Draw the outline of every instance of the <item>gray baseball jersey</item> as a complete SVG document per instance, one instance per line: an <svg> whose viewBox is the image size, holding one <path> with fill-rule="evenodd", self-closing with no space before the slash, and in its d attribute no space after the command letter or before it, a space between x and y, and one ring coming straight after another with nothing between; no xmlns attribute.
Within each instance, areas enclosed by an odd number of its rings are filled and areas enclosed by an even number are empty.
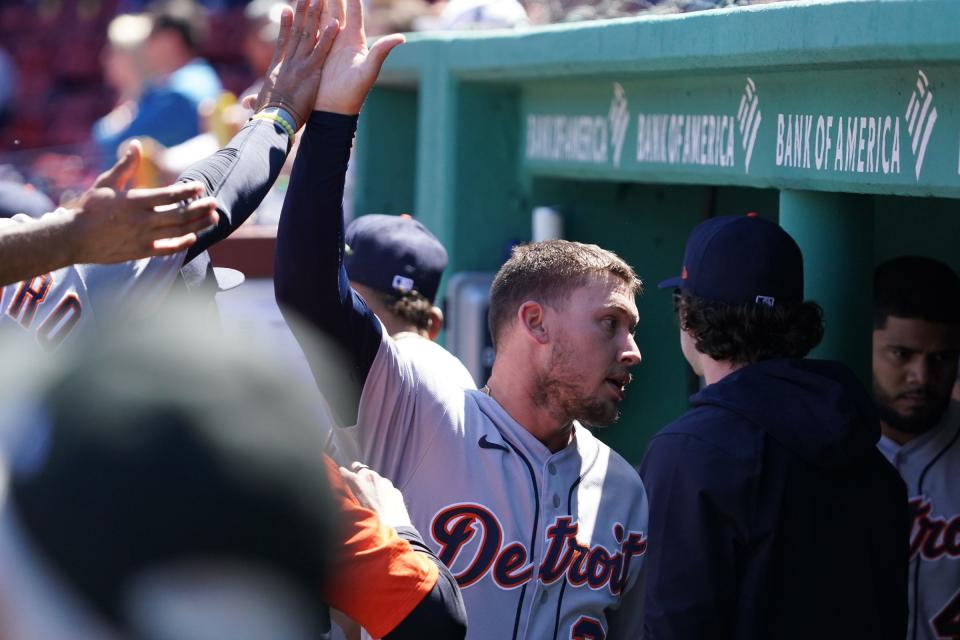
<svg viewBox="0 0 960 640"><path fill-rule="evenodd" d="M539 640L638 638L642 637L643 597L643 557L646 547L648 506L640 477L629 464L580 425L575 425L574 442L554 454L510 417L494 399L480 391L463 388L442 377L418 370L417 360L404 354L392 339L384 337L362 390L357 426L347 428L365 462L392 480L405 496L413 523L460 583L468 615L468 639L529 638Z"/></svg>
<svg viewBox="0 0 960 640"><path fill-rule="evenodd" d="M5 286L0 293L0 331L20 330L32 333L40 344L47 348L57 348L68 336L93 325L97 314L107 311L138 315L147 314L160 303L174 281L184 258L184 252L171 255L108 265L73 265L17 283ZM3 223L14 224L30 220L27 216L17 215Z"/></svg>
<svg viewBox="0 0 960 640"><path fill-rule="evenodd" d="M451 381L465 389L475 389L476 385L470 373L459 359L437 343L412 332L403 332L393 335L394 343L398 349L411 359L418 360L417 370L434 372L447 378Z"/></svg>
<svg viewBox="0 0 960 640"><path fill-rule="evenodd" d="M907 485L912 522L910 548L908 640L929 640L960 638L960 487L960 403L952 402L940 423L934 429L902 446L884 436L879 443L879 448L901 474Z"/></svg>

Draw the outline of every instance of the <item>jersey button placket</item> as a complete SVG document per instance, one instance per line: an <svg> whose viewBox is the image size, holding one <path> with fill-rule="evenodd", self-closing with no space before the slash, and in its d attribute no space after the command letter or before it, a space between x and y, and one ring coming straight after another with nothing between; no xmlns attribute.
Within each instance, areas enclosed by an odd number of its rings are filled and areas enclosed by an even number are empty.
<svg viewBox="0 0 960 640"><path fill-rule="evenodd" d="M548 492L547 504L551 507L554 512L558 510L561 505L561 500L557 486L559 482L558 475L558 469L557 464L551 461L546 464L547 475L545 484ZM557 514L553 513L549 519L552 523Z"/></svg>

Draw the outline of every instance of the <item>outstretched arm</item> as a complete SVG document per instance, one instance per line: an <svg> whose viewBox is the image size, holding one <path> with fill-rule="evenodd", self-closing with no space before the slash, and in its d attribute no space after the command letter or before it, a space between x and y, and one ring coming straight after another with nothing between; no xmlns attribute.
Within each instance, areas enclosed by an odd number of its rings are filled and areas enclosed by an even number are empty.
<svg viewBox="0 0 960 640"><path fill-rule="evenodd" d="M259 206L273 185L285 162L291 146L290 138L280 125L266 120L250 119L227 145L209 157L191 166L179 176L178 181L202 184L204 195L215 197L218 222L198 234L197 241L188 250L183 263L188 262L205 250L230 235L245 222Z"/></svg>
<svg viewBox="0 0 960 640"><path fill-rule="evenodd" d="M343 25L324 66L312 114L304 133L293 169L279 224L274 272L276 298L286 316L301 317L335 343L345 348L348 361L346 372L326 361L324 355L314 352L296 321L291 323L304 348L320 387L324 391L338 390L327 395L340 423L344 425L354 424L358 397L382 339L380 322L350 288L342 262L344 248L342 206L343 184L358 113L389 51L404 40L401 36L388 36L368 50L363 28L361 0L329 0L326 11ZM348 388L343 389L345 372Z"/></svg>
<svg viewBox="0 0 960 640"><path fill-rule="evenodd" d="M360 393L381 341L381 324L350 287L342 264L344 227L341 204L345 174L357 117L316 111L306 126L293 167L279 223L274 268L275 294L281 309L302 346L320 389L324 392L339 423L343 426L354 424ZM333 365L328 350L318 350L311 342L312 333L297 320L304 320L324 337L343 348L342 360Z"/></svg>
<svg viewBox="0 0 960 640"><path fill-rule="evenodd" d="M213 200L208 197L170 211L179 201L197 198L202 192L202 186L194 182L185 182L161 188L124 190L139 164L141 151L139 144L132 144L122 159L96 179L92 187L69 206L47 214L39 219L5 221L0 228L0 287L78 263L113 263L180 252L197 242L197 233L215 223L217 219Z"/></svg>
<svg viewBox="0 0 960 640"><path fill-rule="evenodd" d="M226 146L212 156L186 170L178 180L199 182L204 185L206 194L216 197L219 220L217 225L203 232L187 254L186 261L228 236L246 221L263 200L282 168L292 144L292 134L304 125L303 114L308 113L315 99L322 67L339 32L339 23L324 10L324 0L299 0L295 12L285 10L281 17L281 30L268 75L255 102L256 114Z"/></svg>

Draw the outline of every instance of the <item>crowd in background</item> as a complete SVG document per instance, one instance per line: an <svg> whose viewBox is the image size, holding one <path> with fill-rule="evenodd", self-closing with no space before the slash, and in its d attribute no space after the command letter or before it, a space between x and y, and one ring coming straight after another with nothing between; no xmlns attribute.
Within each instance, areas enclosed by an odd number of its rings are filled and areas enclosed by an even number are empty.
<svg viewBox="0 0 960 640"><path fill-rule="evenodd" d="M642 282L629 263L598 245L555 239L516 245L490 284L488 326L496 357L484 385L434 343L444 319L435 299L448 255L435 236L409 216L367 215L345 224L342 205L347 168L361 108L399 34L367 43L361 0L298 0L296 12L260 0L242 8L245 63L257 69L256 42L276 41L275 52L245 88L229 95L201 45L204 27L191 0L166 0L113 16L99 59L117 98L90 126L81 168L107 167L83 196L47 216L1 219L0 329L7 366L0 382L0 637L13 640L196 639L417 638L484 640L491 638L822 640L857 638L929 640L960 637L960 512L953 483L960 464L960 406L952 398L960 355L960 279L948 265L922 256L902 256L879 264L874 272L871 388L842 363L808 358L832 319L805 291L805 257L788 231L756 214L709 217L690 231L676 275L658 284L672 295L676 323L670 332L700 385L687 411L658 431L637 470L586 428L613 425L642 354L636 338ZM275 238L273 294L311 369L319 396L290 376L275 356L208 318L196 284L214 273L205 251L237 230L258 208L299 143ZM517 5L516 26L534 22L528 7ZM130 182L175 185L127 191ZM83 15L102 5L87 2L72 7ZM455 0L432 16L442 22Z"/></svg>
<svg viewBox="0 0 960 640"><path fill-rule="evenodd" d="M169 154L167 171L146 162L142 181L156 185L225 142L237 125L237 113L230 110L234 100L243 96L266 67L276 29L269 28L271 0L208 0L190 10L190 2L180 2L182 12L197 12L186 49L176 52L176 43L155 41L149 17L161 4L138 0L11 0L0 5L0 182L26 183L57 201L82 191L103 168L111 164L133 106L141 97L140 115L151 110L164 112L165 131L131 130L129 134L148 135L163 147L176 146L204 130L215 133L200 146L186 147ZM544 24L662 13L695 11L766 2L771 0L367 0L370 34L446 29L523 28ZM183 98L175 86L162 87L172 64L186 56L206 61L216 77L205 78L201 92ZM200 107L200 117L182 117L182 112ZM223 90L224 97L203 102Z"/></svg>

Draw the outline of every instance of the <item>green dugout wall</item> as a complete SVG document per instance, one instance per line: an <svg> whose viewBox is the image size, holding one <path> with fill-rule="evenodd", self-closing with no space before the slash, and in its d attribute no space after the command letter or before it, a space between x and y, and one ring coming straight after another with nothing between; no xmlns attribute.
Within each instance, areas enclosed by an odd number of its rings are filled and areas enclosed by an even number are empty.
<svg viewBox="0 0 960 640"><path fill-rule="evenodd" d="M905 252L932 255L960 268L956 198L960 196L960 2L955 0L870 0L865 1L784 3L697 13L556 26L523 32L452 33L413 37L393 53L363 111L357 144L355 213L413 211L450 248L451 272L498 269L511 242L529 240L533 207L555 206L564 213L566 238L601 244L626 258L649 285L640 303L638 341L643 354L619 424L600 434L631 462L638 462L651 434L684 411L691 381L680 351L669 295L654 288L657 281L677 273L687 232L704 217L753 211L779 221L804 248L808 296L824 305L828 324L826 339L815 355L842 359L868 380L870 332L870 275L874 263Z"/></svg>

